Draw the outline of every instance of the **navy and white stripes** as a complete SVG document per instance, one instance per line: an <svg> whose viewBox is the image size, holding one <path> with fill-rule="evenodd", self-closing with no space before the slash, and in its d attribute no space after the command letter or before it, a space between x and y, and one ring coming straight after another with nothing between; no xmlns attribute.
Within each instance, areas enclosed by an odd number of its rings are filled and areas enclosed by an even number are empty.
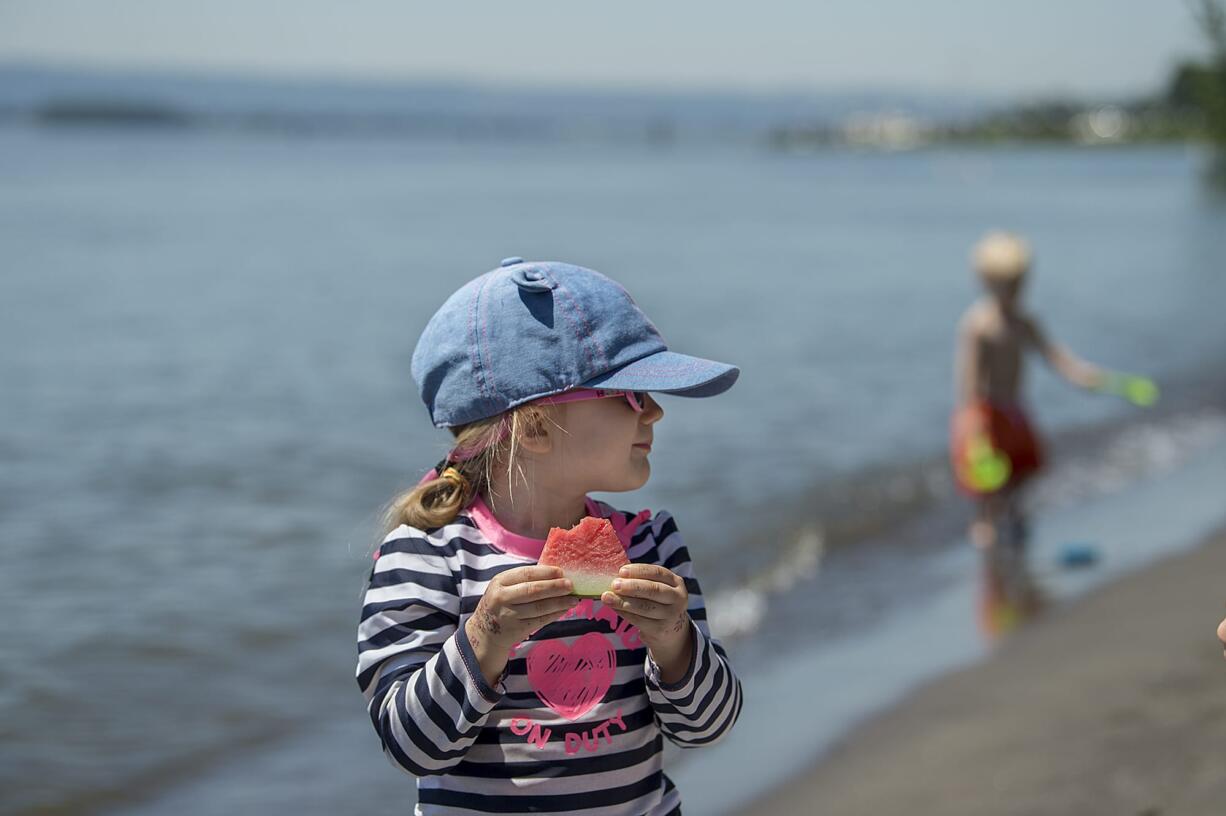
<svg viewBox="0 0 1226 816"><path fill-rule="evenodd" d="M534 562L497 549L466 514L445 527L424 531L402 526L386 537L371 575L359 625L357 678L386 755L396 766L418 777L418 812L424 814L555 812L598 815L679 813L680 794L661 769L664 737L685 748L711 744L728 732L742 708L741 688L721 646L710 637L700 588L672 517L660 512L632 536L627 556L634 562L662 564L686 579L697 646L689 673L676 684L664 684L633 628L598 601L580 601L566 618L547 626L513 649L503 678L492 688L481 674L463 628L493 575Z"/></svg>

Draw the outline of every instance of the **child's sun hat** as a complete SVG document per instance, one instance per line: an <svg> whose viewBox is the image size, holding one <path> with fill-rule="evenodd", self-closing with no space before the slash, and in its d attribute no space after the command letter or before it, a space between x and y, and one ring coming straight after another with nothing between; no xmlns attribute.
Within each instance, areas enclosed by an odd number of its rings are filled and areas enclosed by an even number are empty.
<svg viewBox="0 0 1226 816"><path fill-rule="evenodd" d="M729 389L740 374L736 366L670 351L655 327L621 285L596 271L562 262L526 262L519 258L506 258L499 267L471 281L454 293L430 319L413 353L411 370L435 427L453 427L497 415L519 405L576 388L659 392L691 397L711 397Z"/></svg>
<svg viewBox="0 0 1226 816"><path fill-rule="evenodd" d="M1020 279L1029 271L1032 263L1032 252L1028 243L1019 236L1003 231L993 231L984 236L976 245L972 254L972 261L976 272L983 278L990 281L1010 281Z"/></svg>

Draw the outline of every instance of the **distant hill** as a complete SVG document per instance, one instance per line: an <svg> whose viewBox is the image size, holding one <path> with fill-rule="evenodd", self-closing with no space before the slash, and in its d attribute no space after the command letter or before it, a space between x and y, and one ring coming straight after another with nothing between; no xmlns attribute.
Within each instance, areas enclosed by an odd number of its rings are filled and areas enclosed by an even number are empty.
<svg viewBox="0 0 1226 816"><path fill-rule="evenodd" d="M181 126L404 135L415 134L498 138L637 137L656 139L754 138L781 127L832 126L854 116L890 114L944 122L969 120L989 110L994 100L900 90L861 90L770 93L503 87L454 82L392 82L135 71L102 71L0 63L0 116L51 125Z"/></svg>

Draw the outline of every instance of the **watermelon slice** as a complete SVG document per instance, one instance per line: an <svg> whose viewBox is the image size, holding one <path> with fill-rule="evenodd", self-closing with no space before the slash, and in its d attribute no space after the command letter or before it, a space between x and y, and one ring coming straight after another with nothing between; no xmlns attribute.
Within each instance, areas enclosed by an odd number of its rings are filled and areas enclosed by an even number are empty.
<svg viewBox="0 0 1226 816"><path fill-rule="evenodd" d="M574 588L572 594L583 598L599 598L604 591L610 590L613 579L617 577L621 566L631 563L609 520L588 516L571 529L552 528L548 536L538 564L562 567L565 576L572 581Z"/></svg>

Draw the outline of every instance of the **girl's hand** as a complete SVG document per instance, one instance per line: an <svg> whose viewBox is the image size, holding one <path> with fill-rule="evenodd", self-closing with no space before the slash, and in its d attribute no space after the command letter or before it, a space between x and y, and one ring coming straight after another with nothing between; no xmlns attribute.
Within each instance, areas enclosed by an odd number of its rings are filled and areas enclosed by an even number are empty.
<svg viewBox="0 0 1226 816"><path fill-rule="evenodd" d="M577 599L569 595L573 590L572 582L564 577L561 568L537 565L515 568L499 573L489 582L475 611L465 625L471 641L474 636L506 651L546 624L556 620L577 603Z"/></svg>
<svg viewBox="0 0 1226 816"><path fill-rule="evenodd" d="M605 592L600 599L639 630L640 636L661 671L664 682L677 682L688 672L693 650L693 634L687 609L688 593L683 579L665 567L651 564L630 564L622 567L611 591Z"/></svg>
<svg viewBox="0 0 1226 816"><path fill-rule="evenodd" d="M465 631L487 680L493 685L505 667L510 649L543 626L559 619L579 601L569 594L573 591L573 583L564 577L561 568L536 565L516 568L499 573L489 582L475 611L465 624Z"/></svg>

